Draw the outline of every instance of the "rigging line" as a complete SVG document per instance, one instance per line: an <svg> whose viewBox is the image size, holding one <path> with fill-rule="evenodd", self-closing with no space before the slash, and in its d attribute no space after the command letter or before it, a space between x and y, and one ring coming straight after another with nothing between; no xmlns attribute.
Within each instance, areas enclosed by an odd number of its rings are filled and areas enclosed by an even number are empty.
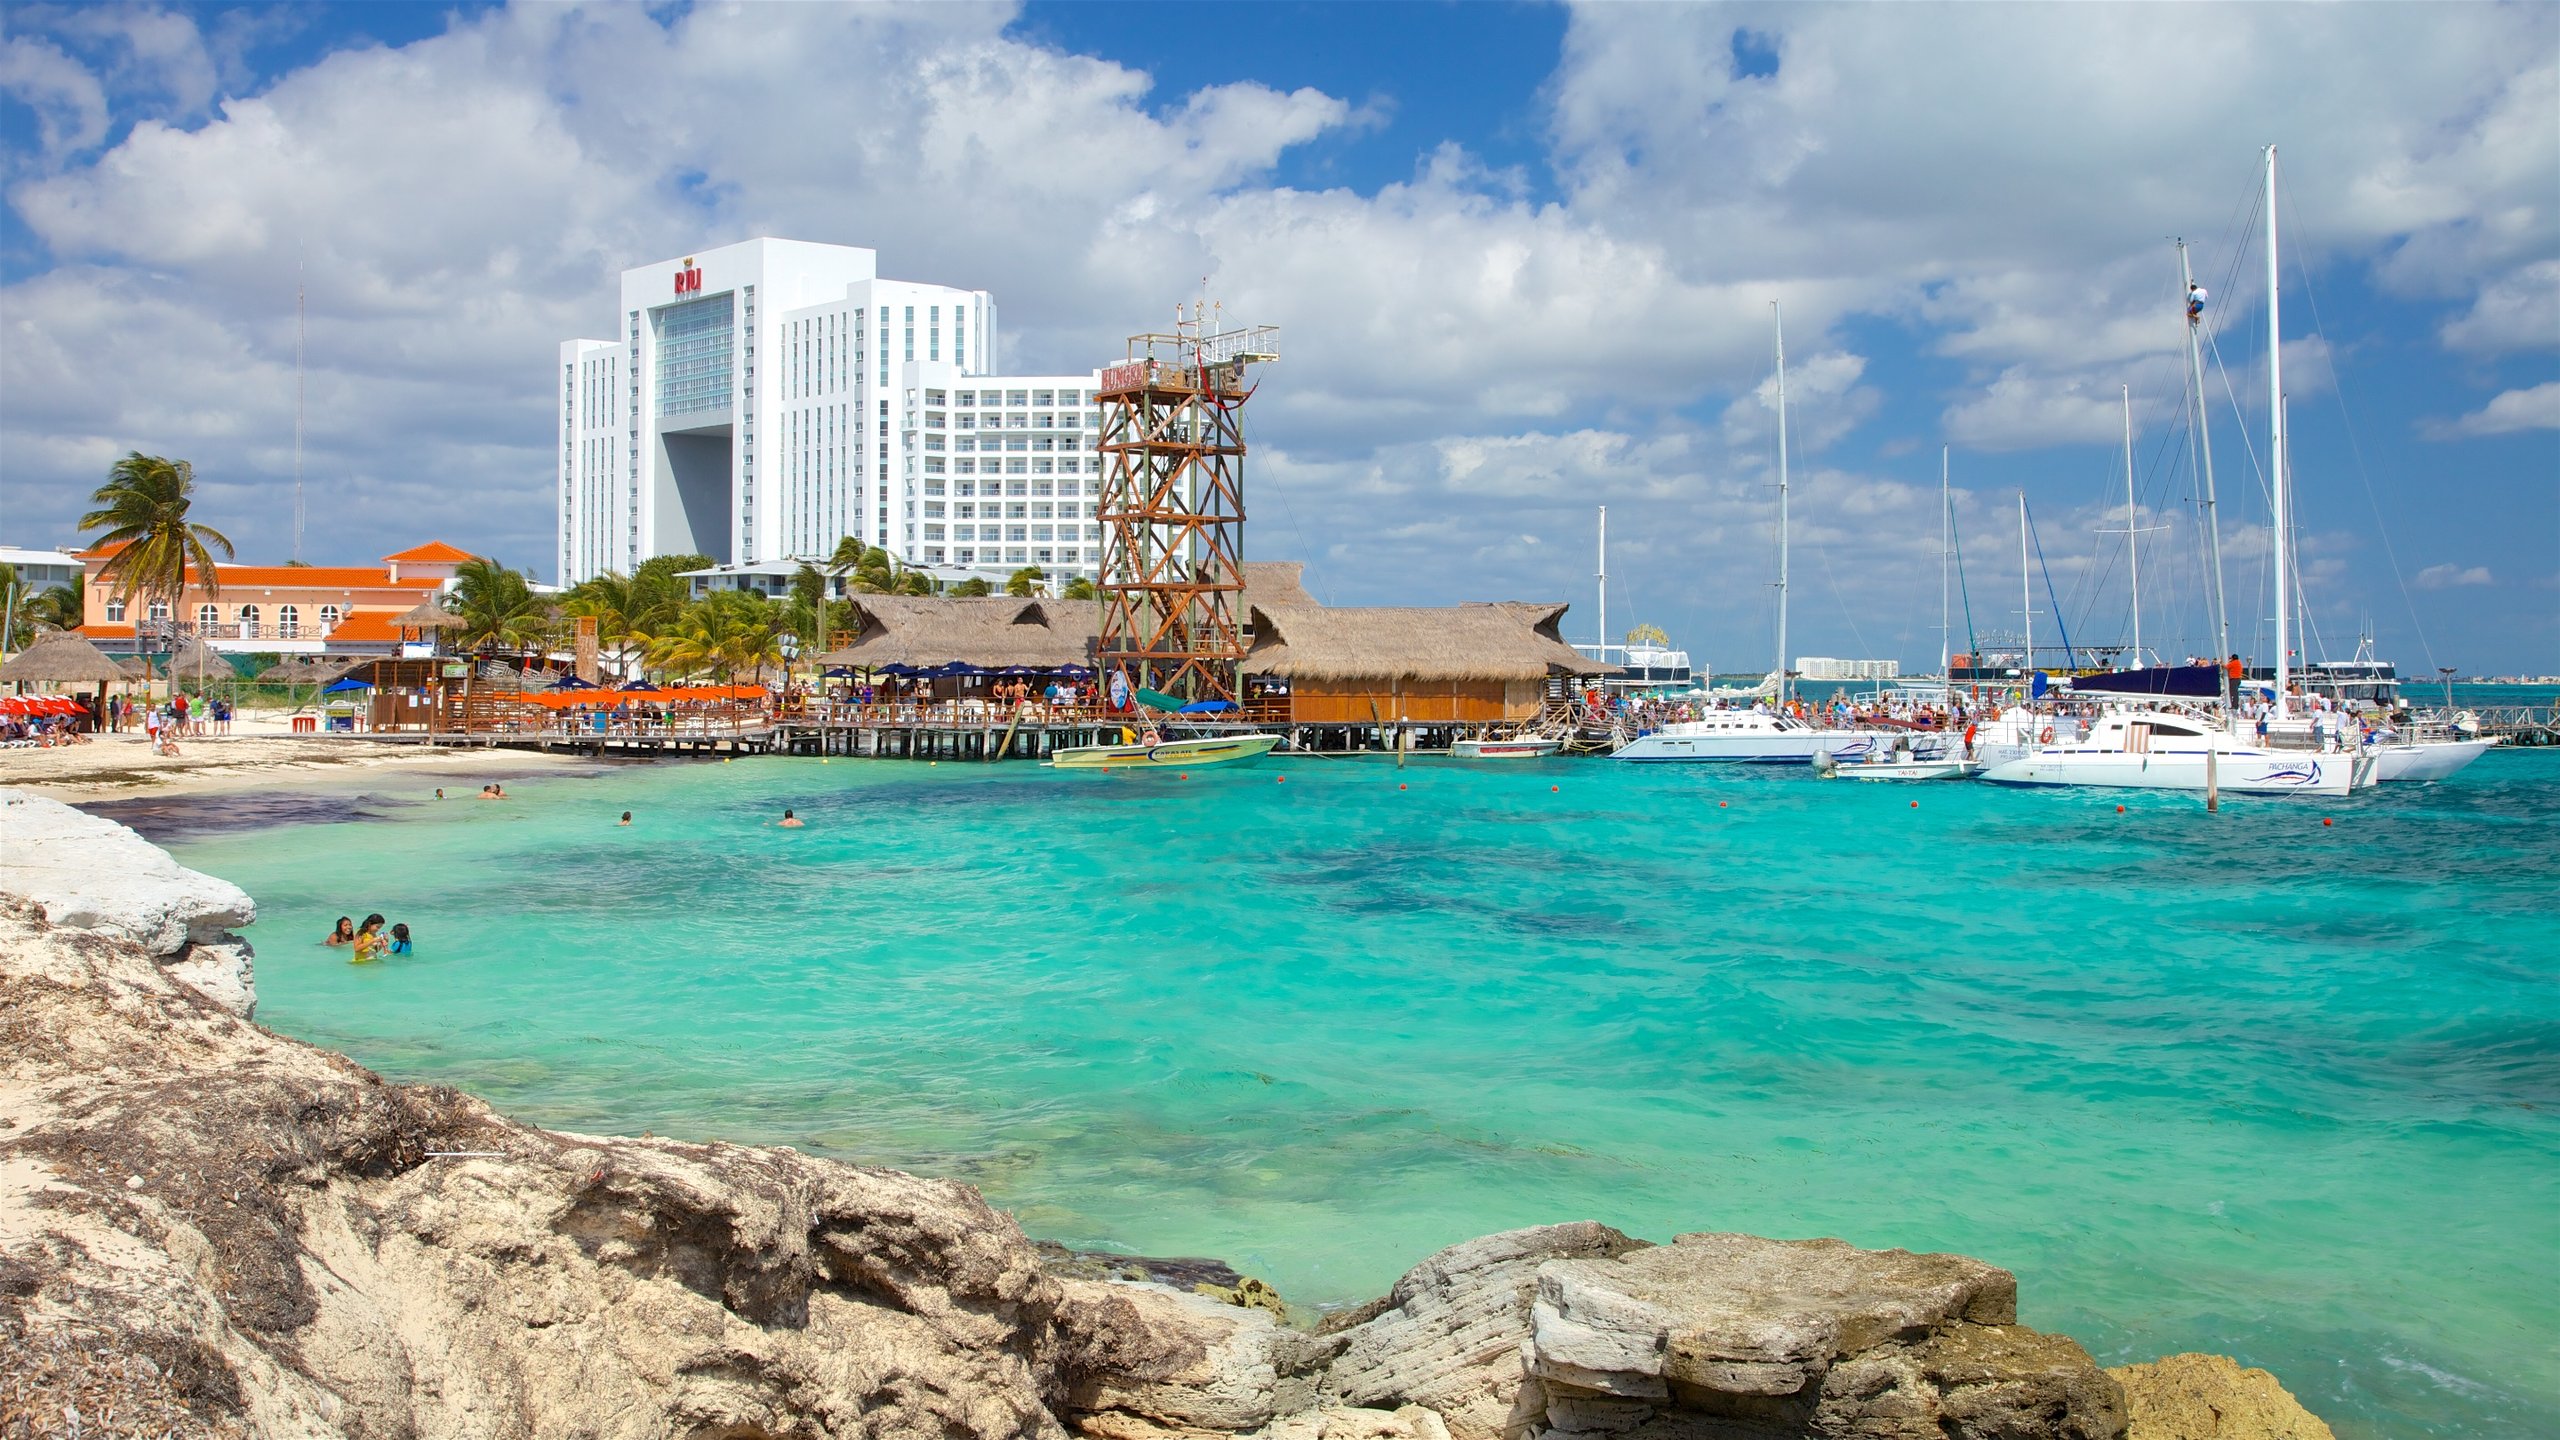
<svg viewBox="0 0 2560 1440"><path fill-rule="evenodd" d="M2065 651L2066 664L2077 668L2076 650L2069 638L2051 576L2042 551L2040 537L2032 526L2031 508L2028 512L2028 527L2038 566L2047 586L2049 602L2054 608L2054 617ZM2033 660L2031 652L2026 658L2026 668L2033 670Z"/></svg>
<svg viewBox="0 0 2560 1440"><path fill-rule="evenodd" d="M1966 654L1976 657L1975 664L1979 665L1979 649L1974 630L1969 597L1969 590L1966 584L1961 547L1960 530L1950 514L1947 524L1948 533L1952 546L1959 596L1964 613L1968 641Z"/></svg>
<svg viewBox="0 0 2560 1440"><path fill-rule="evenodd" d="M2435 658L2391 543L2391 527L2385 522L2344 394L2345 383L2333 359L2331 366L2332 393L2339 410L2342 426L2399 594L2430 669L2435 667ZM2325 327L2308 265L2301 260L2298 248L2295 253L2295 266L2301 278L2304 292L2314 317L2314 332L2326 340ZM2302 234L2302 224L2297 213L2291 222L2297 235ZM2285 198L2288 210L2293 210L2289 192Z"/></svg>

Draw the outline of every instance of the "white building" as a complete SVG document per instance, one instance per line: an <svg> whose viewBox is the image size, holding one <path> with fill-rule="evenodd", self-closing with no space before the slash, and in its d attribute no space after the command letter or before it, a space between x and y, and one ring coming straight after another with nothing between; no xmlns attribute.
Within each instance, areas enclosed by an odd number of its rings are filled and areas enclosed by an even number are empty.
<svg viewBox="0 0 2560 1440"><path fill-rule="evenodd" d="M700 553L727 567L824 560L848 534L920 568L1006 573L1035 564L1057 575L1097 573L1100 556L1097 375L1000 376L995 302L987 292L877 278L874 250L761 238L623 272L618 339L566 341L560 349L559 576L565 585L662 555Z"/></svg>

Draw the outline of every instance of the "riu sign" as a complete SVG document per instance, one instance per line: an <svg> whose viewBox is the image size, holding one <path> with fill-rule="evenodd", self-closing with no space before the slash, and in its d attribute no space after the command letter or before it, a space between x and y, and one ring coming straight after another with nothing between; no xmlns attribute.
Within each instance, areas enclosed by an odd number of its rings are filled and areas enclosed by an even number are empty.
<svg viewBox="0 0 2560 1440"><path fill-rule="evenodd" d="M702 289L703 273L700 268L689 266L674 273L674 293L680 295L697 293Z"/></svg>

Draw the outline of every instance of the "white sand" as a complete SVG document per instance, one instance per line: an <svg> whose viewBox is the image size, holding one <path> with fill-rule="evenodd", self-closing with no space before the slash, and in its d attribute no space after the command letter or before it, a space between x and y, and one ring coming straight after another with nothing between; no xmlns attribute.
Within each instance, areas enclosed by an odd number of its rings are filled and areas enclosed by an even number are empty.
<svg viewBox="0 0 2560 1440"><path fill-rule="evenodd" d="M483 775L563 770L593 763L582 757L473 746L430 746L345 736L292 735L283 719L252 718L235 722L232 735L184 740L176 757L154 755L141 732L94 736L88 744L42 749L0 749L0 783L69 802L144 796L306 787L392 771L428 777L441 770Z"/></svg>

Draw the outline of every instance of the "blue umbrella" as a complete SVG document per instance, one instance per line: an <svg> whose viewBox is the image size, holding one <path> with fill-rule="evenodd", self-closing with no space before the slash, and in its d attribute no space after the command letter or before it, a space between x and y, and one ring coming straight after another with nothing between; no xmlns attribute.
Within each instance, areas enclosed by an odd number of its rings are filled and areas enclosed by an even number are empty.
<svg viewBox="0 0 2560 1440"><path fill-rule="evenodd" d="M892 677L911 677L923 673L928 673L902 663L892 663L877 668L876 673Z"/></svg>
<svg viewBox="0 0 2560 1440"><path fill-rule="evenodd" d="M619 693L636 694L664 694L663 688L645 679L626 682L617 688Z"/></svg>
<svg viewBox="0 0 2560 1440"><path fill-rule="evenodd" d="M1202 700L1183 705L1177 713L1186 714L1208 714L1221 713L1237 709L1235 702L1223 700Z"/></svg>
<svg viewBox="0 0 2560 1440"><path fill-rule="evenodd" d="M840 678L854 678L858 673L855 669L848 667L836 667L828 669L823 672L823 678L835 679Z"/></svg>
<svg viewBox="0 0 2560 1440"><path fill-rule="evenodd" d="M588 690L602 688L595 683L585 680L573 674L566 674L555 677L551 683L551 688L561 690Z"/></svg>
<svg viewBox="0 0 2560 1440"><path fill-rule="evenodd" d="M328 686L323 690L322 694L334 694L375 688L370 682L348 677L340 680Z"/></svg>

